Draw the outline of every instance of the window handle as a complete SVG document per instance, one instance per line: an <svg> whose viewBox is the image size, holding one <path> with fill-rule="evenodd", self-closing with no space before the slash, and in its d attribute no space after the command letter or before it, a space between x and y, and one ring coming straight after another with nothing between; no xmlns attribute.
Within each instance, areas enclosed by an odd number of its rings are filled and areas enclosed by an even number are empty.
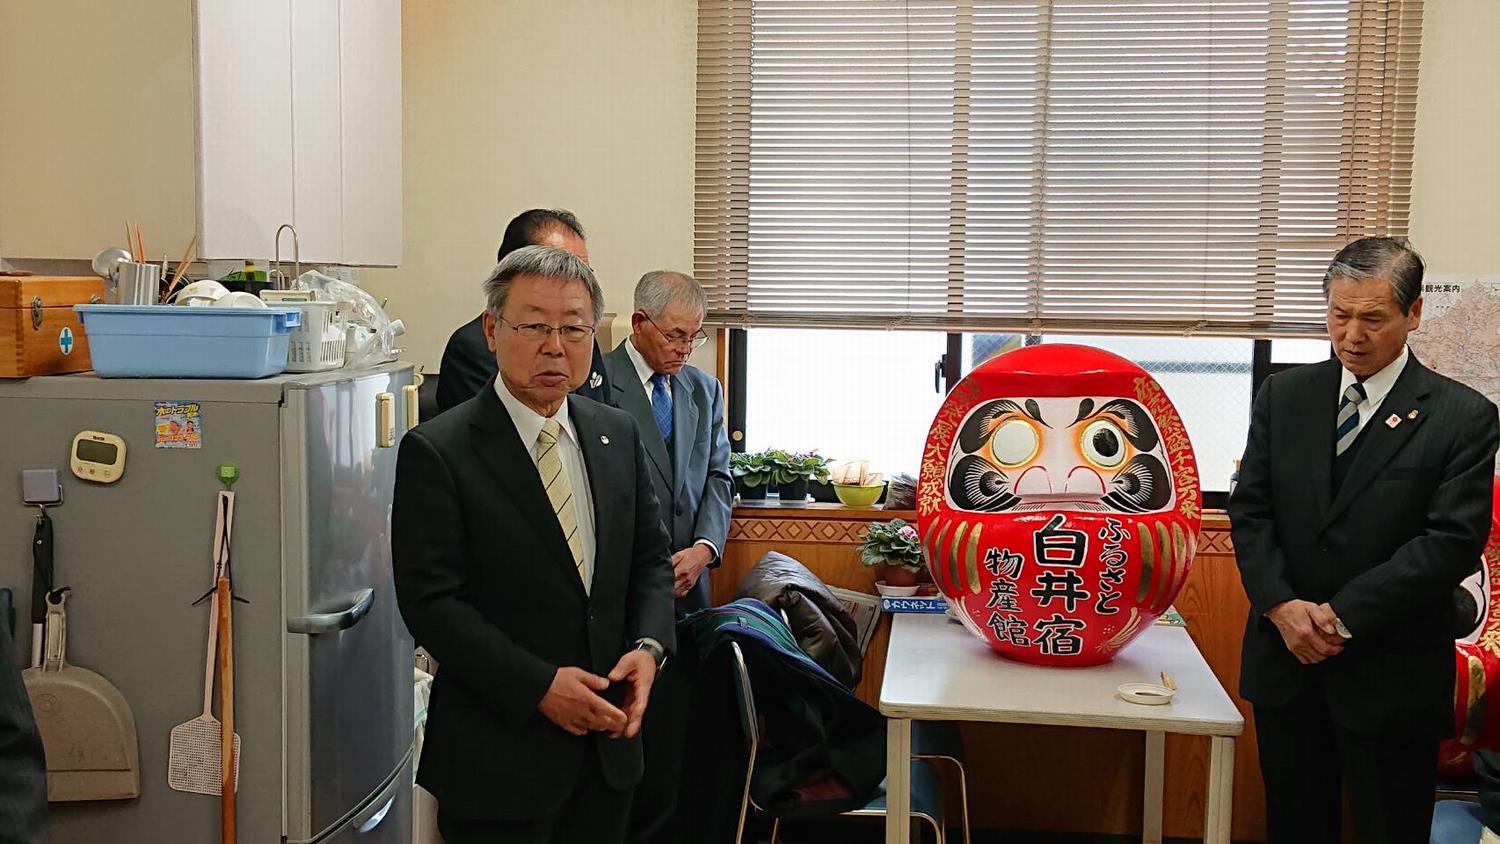
<svg viewBox="0 0 1500 844"><path fill-rule="evenodd" d="M942 385L946 367L946 360L947 354L942 354L934 365L934 391L939 394L943 394Z"/></svg>

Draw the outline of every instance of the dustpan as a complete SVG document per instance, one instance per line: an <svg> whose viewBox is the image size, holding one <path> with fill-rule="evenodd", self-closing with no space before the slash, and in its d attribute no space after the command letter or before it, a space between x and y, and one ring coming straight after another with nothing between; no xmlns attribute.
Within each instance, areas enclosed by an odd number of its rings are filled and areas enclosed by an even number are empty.
<svg viewBox="0 0 1500 844"><path fill-rule="evenodd" d="M139 764L136 726L129 705L117 688L98 673L66 663L66 589L47 594L46 642L42 665L21 672L47 759L47 797L49 802L132 799L139 796Z"/></svg>

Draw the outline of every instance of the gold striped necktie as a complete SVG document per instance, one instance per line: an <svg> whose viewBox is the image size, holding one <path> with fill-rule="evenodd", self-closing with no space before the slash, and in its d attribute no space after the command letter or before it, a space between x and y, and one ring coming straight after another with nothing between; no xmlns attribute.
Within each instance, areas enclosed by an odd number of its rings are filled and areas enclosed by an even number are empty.
<svg viewBox="0 0 1500 844"><path fill-rule="evenodd" d="M560 423L555 419L547 419L543 426L535 446L537 468L553 511L566 538L569 550L580 577L586 585L590 582L590 573L586 571L582 544L571 485L562 463L559 442L561 430Z"/></svg>

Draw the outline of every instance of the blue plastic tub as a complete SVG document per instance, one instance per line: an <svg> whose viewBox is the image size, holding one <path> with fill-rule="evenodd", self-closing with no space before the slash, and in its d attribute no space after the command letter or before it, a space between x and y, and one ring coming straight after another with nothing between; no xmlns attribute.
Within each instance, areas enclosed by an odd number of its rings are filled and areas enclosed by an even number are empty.
<svg viewBox="0 0 1500 844"><path fill-rule="evenodd" d="M248 309L147 305L96 305L75 305L87 335L94 371L101 377L256 379L281 373L286 367L291 332L300 324L301 311L295 308Z"/></svg>

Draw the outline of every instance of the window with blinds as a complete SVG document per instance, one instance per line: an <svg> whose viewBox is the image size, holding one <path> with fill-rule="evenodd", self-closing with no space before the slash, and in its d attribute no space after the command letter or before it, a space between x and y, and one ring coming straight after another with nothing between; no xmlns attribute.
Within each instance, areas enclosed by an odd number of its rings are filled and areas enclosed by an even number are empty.
<svg viewBox="0 0 1500 844"><path fill-rule="evenodd" d="M1103 0L700 0L694 271L710 292L710 320L720 324L923 328L937 330L1289 336L1323 331L1322 271L1336 250L1354 236L1407 233L1421 0L1261 0L1110 2Z"/></svg>

